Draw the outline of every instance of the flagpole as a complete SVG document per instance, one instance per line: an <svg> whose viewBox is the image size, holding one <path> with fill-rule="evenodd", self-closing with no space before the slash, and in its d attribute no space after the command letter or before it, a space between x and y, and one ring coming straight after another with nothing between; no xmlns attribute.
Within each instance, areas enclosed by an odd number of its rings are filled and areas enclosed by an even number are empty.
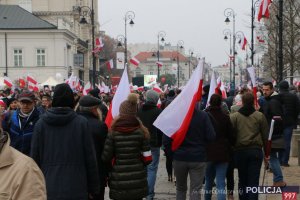
<svg viewBox="0 0 300 200"><path fill-rule="evenodd" d="M161 41L163 42L165 41L164 36L165 38L166 34L164 31L160 31L157 36L157 40L158 38L157 42L158 46L157 47L157 62L158 60L157 67L157 82L159 81L160 73L159 60L160 62L159 47L160 49L159 42L161 37Z"/></svg>
<svg viewBox="0 0 300 200"><path fill-rule="evenodd" d="M179 89L180 84L179 69L180 71L179 66L179 48L182 49L184 44L184 41L183 40L179 40L177 43L177 84Z"/></svg>

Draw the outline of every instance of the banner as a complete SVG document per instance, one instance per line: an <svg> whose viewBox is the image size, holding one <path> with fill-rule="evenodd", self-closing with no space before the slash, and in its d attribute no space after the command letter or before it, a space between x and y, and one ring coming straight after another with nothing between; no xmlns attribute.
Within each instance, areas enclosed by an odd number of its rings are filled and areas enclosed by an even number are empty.
<svg viewBox="0 0 300 200"><path fill-rule="evenodd" d="M117 64L116 68L119 69L124 69L124 64L125 60L124 57L125 59L124 52L117 52L116 55L116 64Z"/></svg>
<svg viewBox="0 0 300 200"><path fill-rule="evenodd" d="M148 86L147 87L154 85L152 84L156 84L157 80L156 82L157 78L157 75L144 75L144 86Z"/></svg>

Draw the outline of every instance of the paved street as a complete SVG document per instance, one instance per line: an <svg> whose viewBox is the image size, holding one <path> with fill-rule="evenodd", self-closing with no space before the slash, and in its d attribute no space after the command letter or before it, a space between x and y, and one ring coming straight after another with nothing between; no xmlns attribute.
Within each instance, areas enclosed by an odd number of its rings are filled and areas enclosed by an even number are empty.
<svg viewBox="0 0 300 200"><path fill-rule="evenodd" d="M157 179L156 190L156 194L155 198L159 200L174 200L176 197L176 189L174 183L170 182L169 183L167 177L168 179L167 173L165 167L165 157L161 156L159 167L159 169ZM283 170L285 180L289 186L299 186L300 184L300 168L298 165L298 161L296 157L291 157L290 163L291 167L284 167ZM266 200L264 199L273 200L282 200L282 196L280 195L260 195L259 199ZM267 172L266 175L265 185L271 186L273 182L272 177L272 173ZM237 170L235 170L235 191L237 191L237 182L238 184ZM260 185L262 181L263 172L263 168L262 167ZM106 198L104 199L109 199L108 196L108 189L106 189ZM235 195L235 199L237 200L238 198L237 192ZM212 200L216 200L216 196L213 196ZM299 200L300 198L299 193L297 196ZM163 152L161 152L161 155L163 155Z"/></svg>

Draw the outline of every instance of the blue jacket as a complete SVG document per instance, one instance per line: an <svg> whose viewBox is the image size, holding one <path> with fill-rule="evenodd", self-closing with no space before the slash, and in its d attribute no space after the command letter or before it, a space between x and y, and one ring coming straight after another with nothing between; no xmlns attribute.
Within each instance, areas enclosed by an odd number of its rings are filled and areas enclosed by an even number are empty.
<svg viewBox="0 0 300 200"><path fill-rule="evenodd" d="M26 155L30 155L31 141L34 127L39 118L40 113L35 107L34 110L27 120L26 119L20 120L19 114L21 110L17 109L17 110L13 112L9 112L6 114L2 124L3 129L9 133L11 141L11 146ZM20 128L20 123L22 124Z"/></svg>

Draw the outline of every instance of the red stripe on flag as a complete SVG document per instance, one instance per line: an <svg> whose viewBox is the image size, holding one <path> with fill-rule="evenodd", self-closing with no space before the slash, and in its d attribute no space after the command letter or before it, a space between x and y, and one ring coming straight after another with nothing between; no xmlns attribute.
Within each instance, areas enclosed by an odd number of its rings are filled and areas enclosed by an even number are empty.
<svg viewBox="0 0 300 200"><path fill-rule="evenodd" d="M253 87L253 93L255 106L258 107L258 103L257 94L257 87L255 87L257 86Z"/></svg>
<svg viewBox="0 0 300 200"><path fill-rule="evenodd" d="M191 121L196 103L198 98L200 102L202 95L200 95L200 99L199 98L199 93L200 94L202 94L202 90L203 80L200 80L198 90L194 95L191 103L187 113L180 127L171 137L173 139L172 146L172 151L174 151L181 145L184 140L188 129Z"/></svg>
<svg viewBox="0 0 300 200"><path fill-rule="evenodd" d="M33 77L27 76L27 81L28 81L34 84L37 84L37 81L32 78Z"/></svg>
<svg viewBox="0 0 300 200"><path fill-rule="evenodd" d="M11 88L13 86L12 83L5 79L4 78L4 83L9 87Z"/></svg>
<svg viewBox="0 0 300 200"><path fill-rule="evenodd" d="M112 127L111 126L112 120L113 122L112 109L112 101L111 103L106 117L105 122L108 128Z"/></svg>

